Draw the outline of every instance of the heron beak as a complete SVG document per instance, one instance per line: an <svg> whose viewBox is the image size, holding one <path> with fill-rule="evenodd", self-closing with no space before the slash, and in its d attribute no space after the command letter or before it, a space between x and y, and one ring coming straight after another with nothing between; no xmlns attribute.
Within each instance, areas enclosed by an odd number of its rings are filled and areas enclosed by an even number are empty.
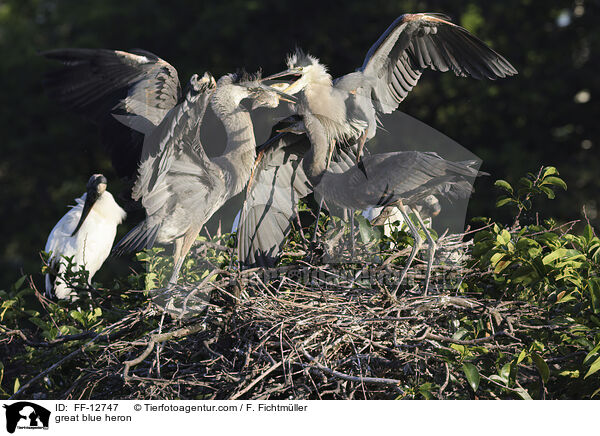
<svg viewBox="0 0 600 436"><path fill-rule="evenodd" d="M292 68L272 75L261 79L261 81L271 80L283 77L290 76L292 76L299 77L303 75L296 69Z"/></svg>
<svg viewBox="0 0 600 436"><path fill-rule="evenodd" d="M257 147L256 150L257 153L260 153L269 148L272 144L276 142L283 136L288 132L285 132L281 131L281 132L275 135L262 144Z"/></svg>
<svg viewBox="0 0 600 436"><path fill-rule="evenodd" d="M282 89L289 87L287 81L282 83L275 83L271 85L261 85L262 88L270 92L273 92L277 94L279 100L291 103L296 103L297 101L296 97L293 96L284 92Z"/></svg>
<svg viewBox="0 0 600 436"><path fill-rule="evenodd" d="M71 237L75 235L78 231L82 225L89 214L93 206L99 197L100 195L96 189L89 189L87 192L86 199L84 204L82 213L79 221L74 231L72 232Z"/></svg>
<svg viewBox="0 0 600 436"><path fill-rule="evenodd" d="M273 91L278 94L279 101L283 101L291 103L297 103L297 98L285 92L285 89L289 88L288 84L284 83L281 87L285 86L285 88L283 91L278 89L278 87L274 86L269 86L269 88ZM279 84L273 84L276 85L281 85Z"/></svg>

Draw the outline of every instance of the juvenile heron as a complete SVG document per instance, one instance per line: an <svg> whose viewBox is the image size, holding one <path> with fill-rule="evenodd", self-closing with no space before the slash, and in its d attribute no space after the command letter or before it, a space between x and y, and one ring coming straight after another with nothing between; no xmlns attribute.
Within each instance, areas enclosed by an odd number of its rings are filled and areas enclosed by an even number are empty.
<svg viewBox="0 0 600 436"><path fill-rule="evenodd" d="M241 192L248 181L256 156L256 146L250 111L240 104L245 99L252 100L252 109L262 106L276 107L282 97L276 90L238 75L226 75L217 82L206 73L202 79L192 78L184 102L172 109L158 126L146 135L138 178L133 190L133 198L141 200L148 216L121 240L115 249L117 253L134 251L151 247L156 243L174 243L174 268L169 284L175 284L184 259L204 224L227 200ZM220 157L208 158L199 139L199 126L210 101L213 110L224 125L227 136L227 141L224 152Z"/></svg>
<svg viewBox="0 0 600 436"><path fill-rule="evenodd" d="M72 257L73 265L85 269L89 272L88 280L90 284L93 277L100 268L110 253L116 233L116 227L126 218L126 213L115 201L111 193L107 191L107 179L101 174L95 174L88 180L86 193L76 199L76 203L59 221L52 230L49 236L44 250L50 254L49 264L58 274L53 283L50 273L45 275L46 292L50 297L53 289L57 298L66 299L74 296L74 291L64 280L63 276L66 270L65 257Z"/></svg>
<svg viewBox="0 0 600 436"><path fill-rule="evenodd" d="M256 154L253 128L249 113L240 103L246 98L253 100L253 108L261 106L276 107L281 99L288 101L278 90L237 75L229 75L220 79L215 91L214 79L207 74L200 80L194 75L183 94L175 68L154 54L141 50L130 52L113 50L65 49L45 53L46 57L61 61L65 67L48 75L46 82L50 94L68 108L82 113L100 125L102 133L108 132L109 140L116 124L127 134L118 136L121 142L108 144L116 168L125 168L124 175L135 181L131 197L142 202L147 217L121 240L114 251L118 254L152 247L156 243L174 243L174 270L169 283L174 284L187 253L203 225L224 202L241 191L247 182ZM227 132L227 143L223 156L208 158L199 139L199 126L209 102Z"/></svg>
<svg viewBox="0 0 600 436"><path fill-rule="evenodd" d="M377 113L387 114L393 112L417 83L423 71L427 69L444 72L450 70L458 76L468 76L478 79L496 79L517 74L516 69L504 58L462 27L452 23L442 14L404 14L394 21L369 50L361 67L357 70L334 80L317 58L298 51L287 59L288 69L268 77L264 80L288 76L300 77L283 92L291 94L303 91L297 111L303 116L311 142L322 141L329 144L356 139L359 143L357 159L360 157L364 143L376 135Z"/></svg>
<svg viewBox="0 0 600 436"><path fill-rule="evenodd" d="M243 210L251 217L248 225L240 224L239 249L241 259L248 259L250 264L257 258L274 258L283 243L275 244L268 229L262 225L262 220L268 223L288 221L287 232L295 204L303 192L314 191L327 201L348 209L364 210L370 207L384 207L383 218L395 208L399 210L415 241L399 280L400 287L422 243L422 239L417 228L408 215L413 212L428 241L428 256L424 292L427 293L435 249L435 243L416 208L419 204L436 203L430 197L454 199L468 197L472 188L471 180L481 173L472 167L474 161L456 162L445 160L435 153L410 151L386 153L364 156L358 164L350 161L347 153L328 169L327 160L331 148L324 142L311 143L300 132L307 130L301 118L284 125L279 127L279 132L263 145L265 155L273 146L281 151L271 151L276 157L292 156L288 147L300 147L298 155L294 160L295 170L291 176L285 175L293 168L288 164L282 167L284 184L268 178L251 191ZM275 229L284 228L280 223ZM264 163L263 171L268 168Z"/></svg>
<svg viewBox="0 0 600 436"><path fill-rule="evenodd" d="M297 204L300 199L310 194L313 189L303 169L303 159L312 146L304 131L304 127L299 116L295 115L278 122L272 129L270 138L258 148L258 157L248 186L237 229L237 244L238 258L242 267L274 267L278 261L287 236L291 231L294 219L297 215ZM333 171L342 172L353 166L357 149L356 145L349 147L336 147L333 151L330 167Z"/></svg>

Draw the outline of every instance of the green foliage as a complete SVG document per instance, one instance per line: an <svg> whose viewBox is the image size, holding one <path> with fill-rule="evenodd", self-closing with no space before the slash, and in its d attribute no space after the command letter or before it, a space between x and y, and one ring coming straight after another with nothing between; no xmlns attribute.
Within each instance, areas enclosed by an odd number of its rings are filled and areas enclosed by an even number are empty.
<svg viewBox="0 0 600 436"><path fill-rule="evenodd" d="M545 167L536 175L530 173L519 181L515 188L503 179L494 184L505 193L497 201L497 207L513 206L516 212L511 227L487 220L485 227L474 235L471 267L483 273L474 280L468 280L461 289L466 292L476 292L496 298L532 302L547 309L547 324L555 327L549 331L533 327L529 333L532 340L516 353L499 355L494 369L468 347L458 346L462 356L478 363L462 368L472 388L479 374L484 374L492 384L524 399L539 398L540 389L552 385L566 392L571 391L570 384L579 388L578 399L597 395L598 381L587 385L582 382L600 370L600 320L598 316L600 296L600 240L588 222L579 233L574 233L575 223L558 224L552 218L521 227L520 218L531 210L533 200L540 196L554 200L556 188L566 190L566 185L554 167ZM525 387L518 384L519 372L532 367L536 369L541 385ZM567 356L582 353L585 357L576 364L566 358L564 364L549 365L543 356L550 353ZM474 339L489 330L474 328L468 321L465 326L460 322L462 328L473 333L467 336Z"/></svg>

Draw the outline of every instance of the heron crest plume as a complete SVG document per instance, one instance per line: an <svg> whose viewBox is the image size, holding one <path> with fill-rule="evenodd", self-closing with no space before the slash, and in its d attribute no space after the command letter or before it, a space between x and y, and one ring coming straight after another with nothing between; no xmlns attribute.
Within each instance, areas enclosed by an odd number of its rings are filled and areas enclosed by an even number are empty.
<svg viewBox="0 0 600 436"><path fill-rule="evenodd" d="M262 72L263 71L259 70L255 73L249 73L243 69L240 69L234 73L227 74L219 79L218 84L219 86L227 84L235 85L237 84L241 85L245 85L250 83L259 81L262 76Z"/></svg>
<svg viewBox="0 0 600 436"><path fill-rule="evenodd" d="M299 67L306 67L310 66L319 65L326 68L320 64L319 59L309 54L304 53L302 49L296 48L295 52L289 54L286 61L287 67L291 69Z"/></svg>

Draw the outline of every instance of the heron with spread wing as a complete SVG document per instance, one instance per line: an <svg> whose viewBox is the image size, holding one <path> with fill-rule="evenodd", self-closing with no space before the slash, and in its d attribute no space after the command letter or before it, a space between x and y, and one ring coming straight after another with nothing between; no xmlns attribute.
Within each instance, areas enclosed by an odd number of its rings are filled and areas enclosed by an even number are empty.
<svg viewBox="0 0 600 436"><path fill-rule="evenodd" d="M395 20L368 51L362 66L356 71L333 80L326 68L319 60L298 50L288 58L288 69L265 78L264 80L290 76L300 77L283 91L290 95L302 91L297 111L303 117L311 143L321 141L329 144L351 140L357 140L359 144L358 160L364 143L376 135L377 113L387 114L393 112L417 83L425 69L443 72L450 71L459 76L493 80L517 74L516 70L507 60L465 29L449 21L443 14L403 14Z"/></svg>
<svg viewBox="0 0 600 436"><path fill-rule="evenodd" d="M140 223L119 242L113 251L118 254L152 247L156 243L174 243L174 268L169 284L175 284L185 257L205 222L230 198L238 194L247 183L256 157L254 133L250 112L241 102L247 99L252 101L252 109L262 106L275 108L281 99L289 101L282 93L259 82L259 78L233 74L222 77L217 84L207 72L200 80L195 74L190 80L184 93L181 93L176 70L163 60L147 52L131 53L107 50L68 50L50 52L49 56L63 61L65 68L51 75L48 81L50 92L71 109L79 109L103 126L111 124L109 118L113 117L132 131L143 135L143 142L138 158L139 162L131 197L141 202L146 212L146 219ZM199 129L206 109L209 104L224 126L227 136L224 154L209 159L200 142ZM134 140L127 143L138 148Z"/></svg>

